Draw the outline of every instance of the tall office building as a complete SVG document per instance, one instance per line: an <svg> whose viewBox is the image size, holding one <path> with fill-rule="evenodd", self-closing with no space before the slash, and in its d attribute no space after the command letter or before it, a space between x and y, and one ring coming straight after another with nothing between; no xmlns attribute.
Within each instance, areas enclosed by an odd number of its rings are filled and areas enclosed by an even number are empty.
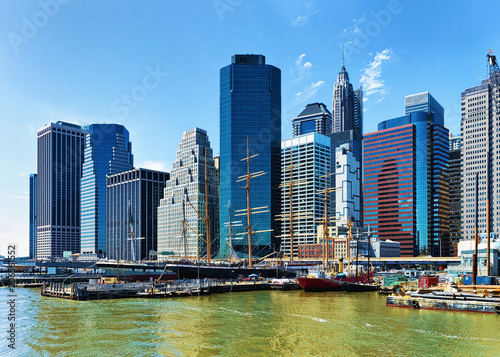
<svg viewBox="0 0 500 357"><path fill-rule="evenodd" d="M165 188L163 198L158 209L158 243L159 259L166 258L165 252L179 256L202 257L207 256L207 226L205 222L207 202L210 234L211 257L213 258L218 251L219 241L219 197L217 172L209 139L206 131L198 128L194 128L184 132L174 164ZM206 152L206 186L205 183L205 150Z"/></svg>
<svg viewBox="0 0 500 357"><path fill-rule="evenodd" d="M36 196L37 174L30 174L29 181L29 259L36 259L36 232L37 228L36 217Z"/></svg>
<svg viewBox="0 0 500 357"><path fill-rule="evenodd" d="M411 113L419 111L423 111L431 113L434 113L434 122L444 126L444 109L436 99L428 92L423 92L421 93L405 96L404 101L405 111L405 115L411 114Z"/></svg>
<svg viewBox="0 0 500 357"><path fill-rule="evenodd" d="M331 114L323 103L312 103L307 105L305 109L296 117L292 119L293 136L297 136L315 132L319 134L326 135L332 133L332 116Z"/></svg>
<svg viewBox="0 0 500 357"><path fill-rule="evenodd" d="M77 125L59 121L43 126L37 133L37 194L36 198L37 240L37 258L62 257L64 251L70 251L77 254L80 250L80 198L82 167L84 156L85 135L88 131Z"/></svg>
<svg viewBox="0 0 500 357"><path fill-rule="evenodd" d="M449 157L449 189L450 211L450 256L457 256L458 252L458 243L462 236L461 211L461 136L453 137L450 134Z"/></svg>
<svg viewBox="0 0 500 357"><path fill-rule="evenodd" d="M315 133L310 133L283 140L281 144L281 170L282 174L281 191L281 232L282 236L281 243L281 250L286 256L291 256L290 211L290 182L292 187L291 205L292 225L294 237L293 244L293 256L298 258L298 250L300 245L317 243L317 227L324 214L324 196L318 193L326 188L325 170L331 173L331 166L330 139L326 136ZM331 215L331 202L328 202L328 215ZM291 175L289 169L292 165Z"/></svg>
<svg viewBox="0 0 500 357"><path fill-rule="evenodd" d="M281 131L281 70L265 63L265 57L261 55L234 55L232 59L232 63L220 70L220 257L230 257L229 247L226 243L228 238L228 228L225 224L230 221L228 206L230 202L233 212L247 208L245 182L239 182L241 176L247 174L247 161L242 161L247 155L247 137L250 155L249 168L251 173L260 172L264 174L250 180L250 204L251 208L268 207L262 210L267 212L251 215L252 231L262 231L252 235L252 257L264 256L279 249L276 237L279 236L280 226L276 218L280 211L280 167L281 157L280 153ZM248 256L248 240L246 235L241 235L246 238L234 241L233 248L242 257ZM243 227L234 227L234 233L243 233L247 230ZM240 216L243 226L248 224L245 216Z"/></svg>
<svg viewBox="0 0 500 357"><path fill-rule="evenodd" d="M449 188L448 184L449 136L448 130L443 126L443 118L435 112L415 111L405 116L381 122L377 132L366 134L364 141L364 223L372 228L373 237L385 240L390 239L401 242L401 256L413 256L421 254L430 254L434 256L449 255Z"/></svg>
<svg viewBox="0 0 500 357"><path fill-rule="evenodd" d="M335 215L340 225L346 225L348 220L352 219L355 227L362 227L361 186L361 167L360 163L354 155L351 144L343 144L335 149L335 187L338 189L335 192Z"/></svg>
<svg viewBox="0 0 500 357"><path fill-rule="evenodd" d="M353 181L353 190L361 194L359 198L360 207L359 218L356 222L356 225L363 226L363 194L362 189L363 163L362 159L363 145L363 106L362 89L354 90L343 62L338 77L334 85L332 107L332 111L333 129L330 135L331 142L332 162L336 160L335 154L337 149L344 144L348 144L351 152L357 160L359 164L359 181ZM332 175L332 187L340 187L341 183L336 181L336 175ZM335 202L341 202L337 192L332 192L332 200ZM345 225L342 220L337 225L341 226Z"/></svg>
<svg viewBox="0 0 500 357"><path fill-rule="evenodd" d="M158 214L157 210L163 195L165 184L169 177L169 173L140 168L113 175L108 175L106 181L106 223L107 227L106 234L106 248L107 256L112 259L135 260L142 260L148 258L151 251L157 251L158 226L157 221Z"/></svg>
<svg viewBox="0 0 500 357"><path fill-rule="evenodd" d="M130 170L133 168L133 157L131 153L131 144L129 140L129 132L124 126L116 124L93 124L88 127L89 132L86 136L83 169L83 176L81 182L81 252L104 256L106 252L106 176Z"/></svg>
<svg viewBox="0 0 500 357"><path fill-rule="evenodd" d="M500 173L500 114L499 110L500 98L500 70L494 55L488 55L489 77L479 85L465 90L461 95L461 106L462 110L461 125L462 147L462 165L461 169L462 177L462 201L463 239L475 239L476 213L478 217L478 232L481 238L486 237L488 220L487 213L487 198L490 198L490 210L489 225L491 238L497 237L500 232L500 188L498 184L498 177ZM476 173L479 179L479 185L476 185ZM478 207L476 207L476 191L478 196Z"/></svg>
<svg viewBox="0 0 500 357"><path fill-rule="evenodd" d="M352 85L349 81L349 77L343 63L337 78L337 81L334 85L332 107L333 131L335 133L353 130L362 139L363 132L362 107L362 89L354 90Z"/></svg>

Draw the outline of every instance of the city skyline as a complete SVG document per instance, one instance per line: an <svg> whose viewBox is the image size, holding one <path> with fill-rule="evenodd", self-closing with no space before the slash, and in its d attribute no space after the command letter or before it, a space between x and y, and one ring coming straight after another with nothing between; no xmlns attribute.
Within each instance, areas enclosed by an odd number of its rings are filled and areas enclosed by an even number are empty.
<svg viewBox="0 0 500 357"><path fill-rule="evenodd" d="M0 254L5 255L7 243L18 243L20 256L28 256L29 174L36 172L36 131L46 124L60 120L77 124L114 123L125 125L130 132L137 167L146 167L169 171L174 160L177 142L183 131L196 126L205 128L213 143L215 156L219 153L219 71L234 53L254 53L266 56L267 61L282 70L282 138L292 137L291 121L308 103L323 102L331 112L332 87L342 62L342 43L345 49L345 65L354 87L362 86L364 93L364 133L373 132L380 121L400 115L402 109L401 96L428 91L444 106L446 127L456 136L460 132L460 93L487 78L486 55L490 48L499 51L497 33L488 22L489 14L500 9L499 5L460 4L447 2L437 4L429 2L394 1L342 3L265 1L260 6L244 1L192 2L188 4L153 2L148 7L130 3L84 3L46 0L27 2L4 1L0 4L1 54L0 106L4 124L12 128L2 132L0 161L6 173L0 181ZM187 115L190 106L202 115Z"/></svg>

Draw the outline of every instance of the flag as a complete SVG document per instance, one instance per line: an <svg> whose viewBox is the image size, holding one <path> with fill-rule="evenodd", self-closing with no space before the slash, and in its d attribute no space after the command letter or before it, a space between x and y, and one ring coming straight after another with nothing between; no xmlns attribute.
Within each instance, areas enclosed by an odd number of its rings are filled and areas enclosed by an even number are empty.
<svg viewBox="0 0 500 357"><path fill-rule="evenodd" d="M489 54L493 53L493 50L491 49L489 49Z"/></svg>

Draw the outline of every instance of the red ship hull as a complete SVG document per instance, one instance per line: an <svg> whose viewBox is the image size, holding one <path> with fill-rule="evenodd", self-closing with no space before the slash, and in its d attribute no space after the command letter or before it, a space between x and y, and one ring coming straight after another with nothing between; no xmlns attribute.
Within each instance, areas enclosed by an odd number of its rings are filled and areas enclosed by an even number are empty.
<svg viewBox="0 0 500 357"><path fill-rule="evenodd" d="M357 277L341 277L333 279L327 278L297 278L299 285L306 291L314 292L329 291L340 291L344 290L344 286L339 282L347 282L356 283L354 282L363 283L368 283L368 274L364 274Z"/></svg>

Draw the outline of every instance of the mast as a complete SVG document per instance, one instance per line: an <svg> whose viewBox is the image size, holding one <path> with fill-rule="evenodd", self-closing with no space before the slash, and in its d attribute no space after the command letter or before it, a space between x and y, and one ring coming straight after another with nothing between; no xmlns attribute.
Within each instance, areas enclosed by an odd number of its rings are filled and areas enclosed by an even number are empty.
<svg viewBox="0 0 500 357"><path fill-rule="evenodd" d="M476 207L475 222L475 249L472 258L472 285L476 284L477 271L478 269L477 264L478 242L479 241L478 236L478 188L478 173L476 173L476 192L475 203Z"/></svg>
<svg viewBox="0 0 500 357"><path fill-rule="evenodd" d="M329 224L328 219L328 168L327 166L329 162L325 161L325 182L324 203L324 207L323 230L323 268L324 270L328 268L329 249L328 242L328 233L329 235L328 228Z"/></svg>
<svg viewBox="0 0 500 357"><path fill-rule="evenodd" d="M349 275L351 258L350 249L350 243L352 239L352 228L353 224L352 220L350 216L350 209L349 212L349 216L347 224L348 230L347 249L347 256L348 258L347 271Z"/></svg>
<svg viewBox="0 0 500 357"><path fill-rule="evenodd" d="M247 230L248 238L249 260L249 267L252 268L253 266L252 256L251 235L252 233L250 217L251 216L250 209L250 174L249 163L250 161L248 141L248 135L247 137L247 166L246 187L245 185L247 200Z"/></svg>
<svg viewBox="0 0 500 357"><path fill-rule="evenodd" d="M487 200L486 205L486 219L487 223L486 227L487 247L487 263L486 265L487 269L486 276L490 276L490 183L489 185L490 177L490 172L489 159L490 161L489 149L487 150L486 171L486 177L487 175L486 184L486 196Z"/></svg>
<svg viewBox="0 0 500 357"><path fill-rule="evenodd" d="M268 208L267 206L252 208L250 206L250 179L267 174L262 171L250 173L250 168L249 163L251 158L258 156L260 154L249 155L249 150L248 135L247 138L247 156L240 161L246 161L247 170L247 174L238 177L237 182L246 181L245 189L246 189L247 209L237 210L237 212L243 212L235 215L247 215L247 232L238 234L247 234L248 236L249 263L249 267L253 269L252 252L252 233L270 232L274 230L273 229L257 231L252 231L250 215L254 214L268 212L268 210L262 210Z"/></svg>
<svg viewBox="0 0 500 357"><path fill-rule="evenodd" d="M183 207L182 205L183 211L182 230L183 235L184 251L184 256L186 259L187 255L187 244L186 229L185 225L186 225L185 206L185 198L183 198Z"/></svg>

